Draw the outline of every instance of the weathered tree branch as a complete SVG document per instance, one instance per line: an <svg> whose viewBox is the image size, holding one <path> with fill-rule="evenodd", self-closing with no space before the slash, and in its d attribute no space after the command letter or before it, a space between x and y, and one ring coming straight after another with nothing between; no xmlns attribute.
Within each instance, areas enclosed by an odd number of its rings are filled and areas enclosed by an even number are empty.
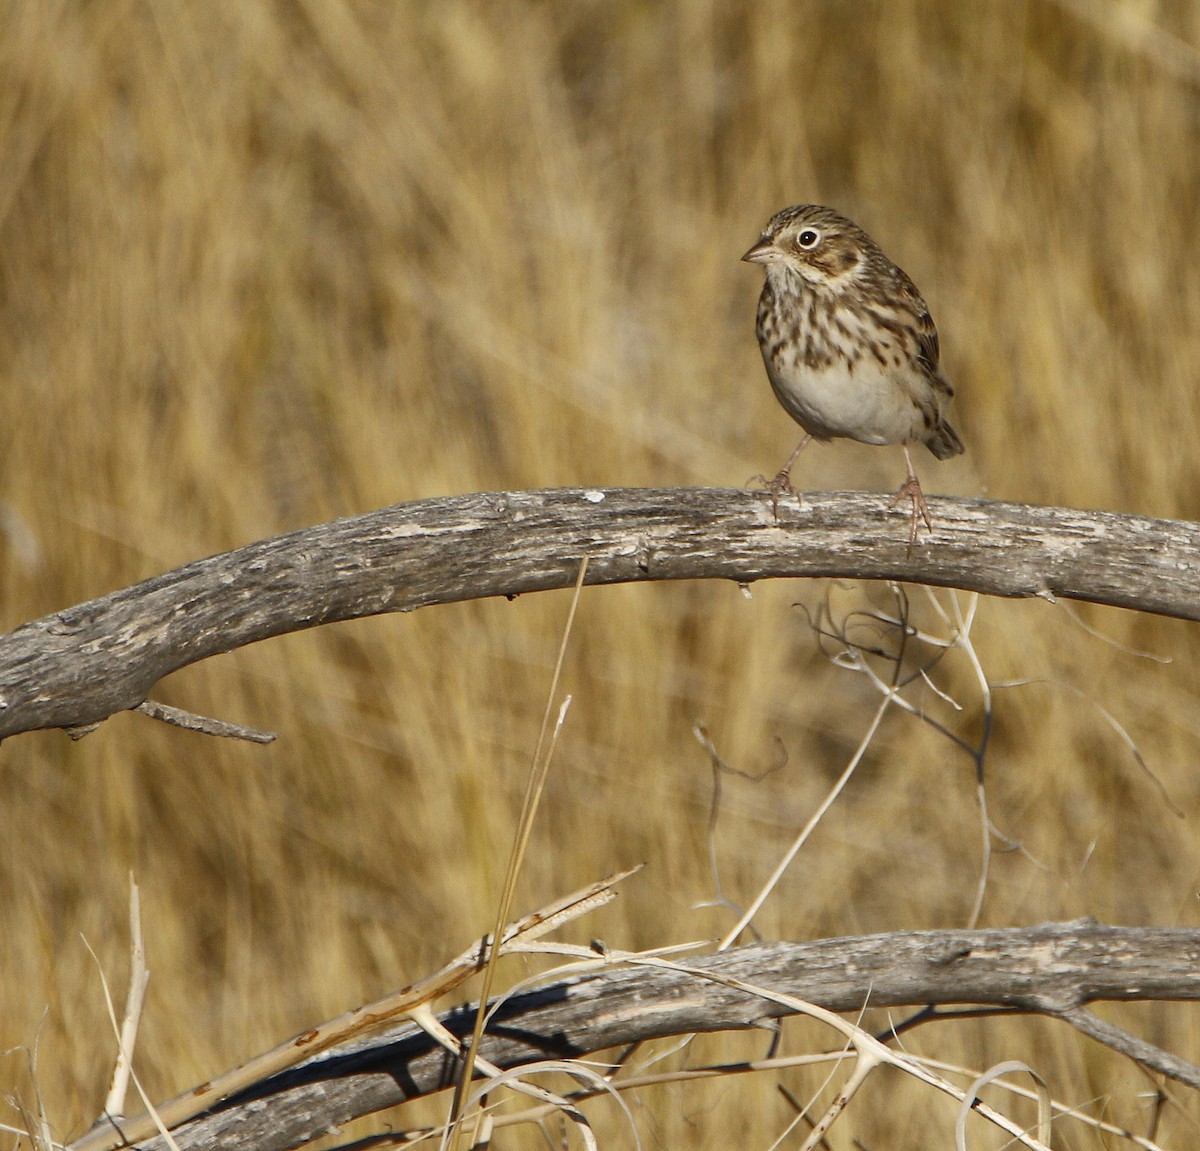
<svg viewBox="0 0 1200 1151"><path fill-rule="evenodd" d="M1200 1000L1200 931L1112 927L1082 920L1022 929L908 932L801 943L756 944L681 962L686 971L639 967L607 969L517 996L496 1011L480 1049L481 1057L503 1069L546 1058L573 1058L661 1036L751 1028L788 1012L779 1003L753 997L715 980L730 976L840 1012L857 1012L865 1006L894 1007L934 1004L977 1004L1060 1017L1080 1025L1081 1005L1096 1000ZM440 1090L454 1081L455 1061L422 1030L406 1025L328 1052L266 1082L172 1132L180 1148L249 1147L277 1151L302 1145L340 1123ZM1200 1086L1200 1069L1135 1039L1133 1057L1192 1086ZM446 1013L441 1022L458 1037L469 1036L476 1008L469 1006ZM1124 1031L1099 1032L1083 1023L1094 1037L1122 1051ZM141 1145L160 1151L161 1139Z"/></svg>
<svg viewBox="0 0 1200 1151"><path fill-rule="evenodd" d="M0 638L0 738L49 726L83 729L119 711L138 707L161 678L193 662L268 638L321 624L448 602L569 587L583 555L590 556L587 584L686 579L724 579L744 583L778 577L832 577L910 581L1005 596L1060 596L1200 620L1200 526L1186 522L963 499L930 499L935 528L908 555L907 521L886 496L869 493L815 493L781 501L776 519L766 493L718 489L565 489L468 495L420 501L279 536L203 560L25 625Z"/></svg>

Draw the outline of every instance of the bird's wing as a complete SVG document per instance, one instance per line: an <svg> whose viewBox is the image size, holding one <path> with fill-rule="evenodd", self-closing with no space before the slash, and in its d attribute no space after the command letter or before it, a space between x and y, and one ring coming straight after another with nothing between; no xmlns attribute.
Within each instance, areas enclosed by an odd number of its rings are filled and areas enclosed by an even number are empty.
<svg viewBox="0 0 1200 1151"><path fill-rule="evenodd" d="M919 358L931 376L937 377L940 355L939 338L933 319L925 302L916 287L905 273L897 268L899 275L899 294L906 302L913 316L916 330Z"/></svg>
<svg viewBox="0 0 1200 1151"><path fill-rule="evenodd" d="M938 334L932 318L919 295L914 303L920 304L920 308L916 316L917 338L921 358L932 375L937 375L940 352Z"/></svg>

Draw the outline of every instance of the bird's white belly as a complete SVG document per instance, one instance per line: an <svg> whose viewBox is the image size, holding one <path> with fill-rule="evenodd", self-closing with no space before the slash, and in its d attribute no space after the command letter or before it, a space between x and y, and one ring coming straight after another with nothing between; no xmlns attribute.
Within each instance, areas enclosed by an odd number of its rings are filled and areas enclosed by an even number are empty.
<svg viewBox="0 0 1200 1151"><path fill-rule="evenodd" d="M783 372L768 371L775 394L788 413L808 432L821 439L840 437L878 445L907 442L919 438L924 429L924 418L900 369L886 375L877 362L861 360L852 368L843 361L820 369L800 368Z"/></svg>

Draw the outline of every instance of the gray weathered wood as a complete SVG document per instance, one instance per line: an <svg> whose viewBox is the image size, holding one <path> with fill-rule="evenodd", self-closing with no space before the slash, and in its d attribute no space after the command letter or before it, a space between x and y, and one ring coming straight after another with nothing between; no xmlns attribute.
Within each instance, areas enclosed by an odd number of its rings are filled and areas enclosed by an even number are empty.
<svg viewBox="0 0 1200 1151"><path fill-rule="evenodd" d="M930 498L935 533L922 533L909 556L907 508L891 506L890 497L869 493L813 493L780 501L777 520L765 492L720 489L566 489L465 495L415 502L283 535L194 563L30 623L0 638L0 738L44 727L84 727L142 703L156 682L184 665L267 638L325 623L467 599L527 593L572 585L582 556L589 556L588 585L648 580L723 579L744 583L775 577L833 577L911 581L1005 596L1068 597L1191 619L1200 619L1200 527L1193 523L964 499Z"/></svg>
<svg viewBox="0 0 1200 1151"><path fill-rule="evenodd" d="M1200 1000L1200 930L1112 927L1082 920L1020 929L906 932L801 943L756 944L679 962L696 972L733 977L837 1011L856 1013L866 1005L881 1007L966 1004L1011 1008L1069 1019L1094 1000ZM552 985L515 998L499 1010L481 1046L482 1057L505 1069L544 1058L573 1058L661 1036L748 1028L788 1013L785 1008L696 974L657 969L619 967ZM326 1053L174 1131L180 1149L247 1148L276 1151L303 1145L337 1124L437 1091L453 1081L454 1061L423 1032L407 1025ZM1199 1069L1143 1044L1152 1066L1195 1085ZM458 1036L470 1035L473 1006L443 1014L442 1022ZM161 1139L141 1145L166 1151Z"/></svg>

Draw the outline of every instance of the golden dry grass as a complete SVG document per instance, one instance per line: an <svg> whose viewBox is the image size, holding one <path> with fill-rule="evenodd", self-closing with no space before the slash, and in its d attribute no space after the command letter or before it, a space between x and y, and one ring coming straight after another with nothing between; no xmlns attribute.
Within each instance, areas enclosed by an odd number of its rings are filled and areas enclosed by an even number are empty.
<svg viewBox="0 0 1200 1151"><path fill-rule="evenodd" d="M565 485L739 485L783 460L797 433L768 391L751 328L760 275L737 261L774 209L803 199L832 203L867 227L922 288L938 320L968 456L920 466L928 490L1185 517L1200 515L1200 277L1195 238L1200 227L1199 12L1187 2L1085 4L1100 24L1048 1L730 4L237 3L12 1L0 20L0 360L5 380L0 583L5 628L209 553L335 516L452 492ZM55 732L14 738L0 753L0 1048L38 1043L38 1081L57 1136L77 1134L100 1106L113 1048L86 936L120 989L125 968L127 875L140 881L152 979L138 1065L153 1096L181 1090L304 1026L426 973L489 926L568 599L555 594L359 622L268 643L183 672L158 691L164 701L281 731L271 748L226 744L120 716L77 745ZM563 680L574 699L521 889L522 910L631 862L649 864L616 905L577 927L627 948L719 935L730 916L694 906L712 896L705 842L710 769L689 728L703 721L726 759L748 770L789 761L761 784L727 782L718 843L726 893L747 900L857 744L876 702L861 682L821 659L795 602L819 603L819 586L699 584L586 591ZM1052 605L985 602L974 638L991 677L1048 681L998 693L989 782L992 819L1029 850L995 858L981 922L1001 926L1088 914L1129 923L1196 924L1199 686L1194 629L1107 610L1076 613L1114 638L1173 657L1168 667L1122 654ZM973 901L979 853L971 763L911 721L890 717L862 768L757 923L771 937L962 925ZM909 1035L910 1048L981 1067L1004 1057L1034 1062L1059 1096L1145 1129L1148 1079L1057 1026L978 1023ZM766 1148L790 1115L773 1082L647 1092L637 1113L648 1145ZM834 1131L835 1147L945 1146L953 1109L894 1079L872 1084ZM893 487L902 476L899 454L843 444L809 451L797 476L805 487ZM1199 1034L1191 1008L1111 1012L1152 1040L1194 1058ZM1186 817L1175 819L1094 705L1123 722ZM1162 1127L1165 1146L1194 1146L1200 1107L1181 1090ZM958 724L978 730L978 701L963 665L942 680L968 705ZM1183 72L1138 31L1143 16L1182 41ZM21 1053L0 1062L0 1083L33 1100ZM761 1053L760 1039L704 1048ZM597 1107L609 1144L625 1136ZM1070 1147L1101 1145L1073 1127Z"/></svg>

